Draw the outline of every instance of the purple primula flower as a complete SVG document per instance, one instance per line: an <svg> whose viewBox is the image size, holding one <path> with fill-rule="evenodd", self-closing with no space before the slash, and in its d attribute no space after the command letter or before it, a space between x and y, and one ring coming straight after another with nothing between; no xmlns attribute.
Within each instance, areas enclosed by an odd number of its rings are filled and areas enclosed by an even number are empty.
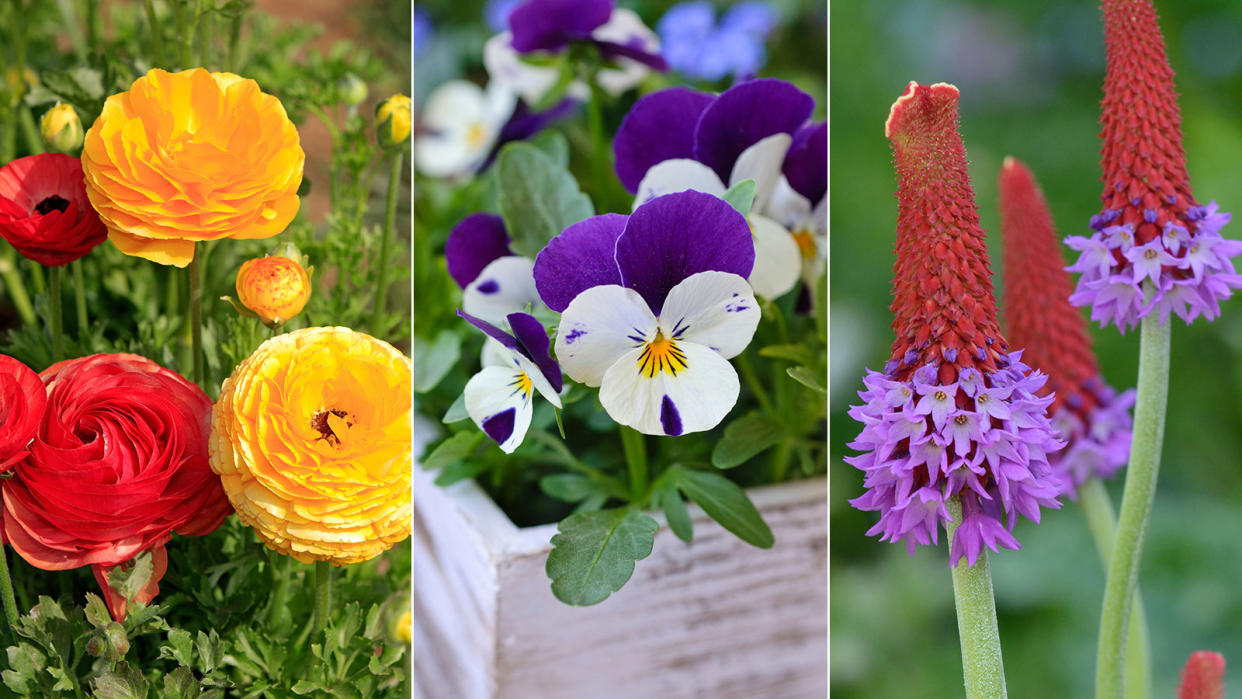
<svg viewBox="0 0 1242 699"><path fill-rule="evenodd" d="M513 333L507 332L486 321L459 310L458 314L502 347L494 363L487 364L467 382L464 392L464 401L467 412L474 422L507 453L512 453L522 442L531 422L533 393L537 391L557 408L562 407L559 394L563 386L563 377L559 366L549 353L550 342L547 332L538 320L526 313L510 313L506 319Z"/></svg>
<svg viewBox="0 0 1242 699"><path fill-rule="evenodd" d="M671 67L689 77L715 81L730 75L743 79L753 77L766 60L763 44L778 18L775 10L769 4L758 2L746 2L733 6L724 16L718 26L715 20L715 10L709 2L697 1L680 3L671 7L657 25L666 58Z"/></svg>
<svg viewBox="0 0 1242 699"><path fill-rule="evenodd" d="M745 350L759 322L758 304L745 280L755 261L746 220L720 198L691 191L663 196L637 208L630 217L606 213L569 226L537 255L534 272L537 288L547 306L563 313L556 337L556 354L570 377L600 390L600 402L613 420L647 434L678 435L714 428L734 406L739 392L738 376L727 360Z"/></svg>
<svg viewBox="0 0 1242 699"><path fill-rule="evenodd" d="M529 259L512 253L509 247L509 237L501 217L485 213L477 213L466 217L451 230L445 245L445 257L449 273L463 290L462 303L465 312L493 324L502 322L510 314L541 303L533 279L533 264Z"/></svg>

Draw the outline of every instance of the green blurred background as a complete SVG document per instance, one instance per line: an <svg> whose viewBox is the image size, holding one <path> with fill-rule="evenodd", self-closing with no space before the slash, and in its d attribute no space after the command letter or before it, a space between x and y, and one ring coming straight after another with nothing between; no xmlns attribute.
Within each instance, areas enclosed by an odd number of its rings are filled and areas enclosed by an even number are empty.
<svg viewBox="0 0 1242 699"><path fill-rule="evenodd" d="M888 308L896 220L895 177L882 127L890 106L909 82L950 82L961 88L961 122L976 195L997 271L1000 267L996 180L1003 157L1013 155L1029 164L1045 191L1061 236L1088 233L1087 219L1099 210L1098 109L1104 72L1103 32L1094 2L958 2L834 0L831 4L831 408L830 426L831 674L833 697L937 697L962 695L961 663L945 545L909 557L903 545L884 544L864 535L877 516L852 509L846 501L861 494L861 473L839 460L861 428L844 413L856 399L865 367L882 368L892 340ZM1181 666L1196 648L1221 651L1232 665L1242 662L1242 442L1238 392L1242 366L1242 306L1235 299L1223 305L1223 318L1187 326L1175 319L1167 429L1159 484L1140 575L1152 636L1156 696L1172 696ZM1104 576L1080 510L1071 501L1036 525L1023 521L1015 532L1024 549L991 556L1001 637L1010 697L1090 696L1094 682L1095 650ZM1242 7L1233 0L1156 1L1181 100L1190 175L1199 201L1217 200L1225 211L1242 212ZM1139 338L1092 326L1103 375L1117 389L1134 386ZM1226 237L1242 238L1242 223L1225 227ZM1109 484L1115 503L1120 501L1121 479ZM1242 696L1236 676L1231 696Z"/></svg>

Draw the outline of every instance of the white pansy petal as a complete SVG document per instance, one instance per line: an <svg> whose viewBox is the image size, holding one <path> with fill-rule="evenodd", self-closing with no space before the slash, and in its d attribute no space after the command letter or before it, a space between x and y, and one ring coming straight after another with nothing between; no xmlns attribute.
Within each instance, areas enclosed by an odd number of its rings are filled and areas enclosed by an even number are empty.
<svg viewBox="0 0 1242 699"><path fill-rule="evenodd" d="M420 172L432 177L449 177L467 174L482 162L482 158L475 150L468 147L464 139L453 138L451 134L440 134L419 136L413 143L413 157L415 165Z"/></svg>
<svg viewBox="0 0 1242 699"><path fill-rule="evenodd" d="M499 366L509 367L513 362L513 358L514 352L490 336L487 336L482 349L480 359L480 367Z"/></svg>
<svg viewBox="0 0 1242 699"><path fill-rule="evenodd" d="M755 181L756 187L752 210L758 212L763 212L781 175L783 162L792 140L790 135L785 133L777 133L762 139L745 149L738 157L730 173L729 187L750 178Z"/></svg>
<svg viewBox="0 0 1242 699"><path fill-rule="evenodd" d="M519 256L504 256L492 261L483 270L463 291L462 308L465 312L495 325L503 326L509 313L524 311L528 304L535 305L541 303L533 278L533 263L527 258Z"/></svg>
<svg viewBox="0 0 1242 699"><path fill-rule="evenodd" d="M485 44L483 61L491 80L508 88L531 104L537 103L555 84L559 75L555 68L532 65L521 60L518 53L511 47L511 33L505 32L490 38Z"/></svg>
<svg viewBox="0 0 1242 699"><path fill-rule="evenodd" d="M752 209L778 222L790 229L795 228L811 214L811 205L810 201L792 188L785 176L781 174L778 178L770 197L764 210Z"/></svg>
<svg viewBox="0 0 1242 699"><path fill-rule="evenodd" d="M518 97L516 93L511 87L500 81L489 81L486 92L486 119L492 130L498 133L513 114L517 104Z"/></svg>
<svg viewBox="0 0 1242 699"><path fill-rule="evenodd" d="M620 357L654 336L657 329L657 322L646 303L636 291L616 285L605 285L590 288L577 295L562 314L555 343L556 357L565 373L575 380L592 387L598 387L606 372Z"/></svg>
<svg viewBox="0 0 1242 699"><path fill-rule="evenodd" d="M559 409L563 406L559 395L536 364L522 355L515 353L513 355L518 368L529 376L535 389L547 400Z"/></svg>
<svg viewBox="0 0 1242 699"><path fill-rule="evenodd" d="M788 230L778 223L763 216L753 215L749 220L755 244L755 263L748 280L757 295L769 299L778 298L791 290L799 279L803 260L798 244Z"/></svg>
<svg viewBox="0 0 1242 699"><path fill-rule="evenodd" d="M660 43L658 35L645 25L637 14L630 10L618 7L612 13L608 21L593 31L591 37L598 41L605 41L625 45L634 45L636 39L641 40L641 48L653 53L659 52ZM651 71L649 67L637 61L625 58L620 58L615 61L619 68L606 68L599 71L596 77L600 86L611 95L616 96L640 84Z"/></svg>
<svg viewBox="0 0 1242 699"><path fill-rule="evenodd" d="M808 229L815 235L820 238L826 238L827 232L827 198L825 195L815 206L807 218L808 224Z"/></svg>
<svg viewBox="0 0 1242 699"><path fill-rule="evenodd" d="M437 87L429 96L420 114L422 125L431 130L442 131L457 128L463 123L482 119L486 112L488 103L484 90L474 83L463 80L450 80Z"/></svg>
<svg viewBox="0 0 1242 699"><path fill-rule="evenodd" d="M720 197L725 193L726 188L714 171L703 163L690 159L679 158L662 161L649 169L640 183L633 205L634 209L658 196L688 190L694 190Z"/></svg>
<svg viewBox="0 0 1242 699"><path fill-rule="evenodd" d="M689 341L675 345L681 355L675 373L668 369L651 372L642 348L625 353L605 374L599 395L601 403L612 419L646 434L673 436L712 429L730 412L738 398L739 384L736 372L728 361L707 347Z"/></svg>
<svg viewBox="0 0 1242 699"><path fill-rule="evenodd" d="M414 141L414 160L420 171L435 177L445 177L466 174L482 163L496 138L500 125L493 122L490 112L490 98L477 84L463 80L452 80L442 84L431 93L420 114L420 129Z"/></svg>
<svg viewBox="0 0 1242 699"><path fill-rule="evenodd" d="M751 286L738 275L715 270L691 275L671 289L667 296L661 312L660 327L669 336L682 341L703 345L727 359L741 353L750 342L757 327L761 314Z"/></svg>
<svg viewBox="0 0 1242 699"><path fill-rule="evenodd" d="M507 453L512 453L521 443L530 425L532 414L532 384L529 375L513 367L486 367L469 380L464 391L464 401L467 412L473 421Z"/></svg>

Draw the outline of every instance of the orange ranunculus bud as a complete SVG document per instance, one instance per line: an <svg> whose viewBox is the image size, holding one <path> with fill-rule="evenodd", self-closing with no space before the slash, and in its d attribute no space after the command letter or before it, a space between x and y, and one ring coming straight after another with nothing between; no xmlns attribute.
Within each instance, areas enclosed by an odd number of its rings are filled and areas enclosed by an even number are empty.
<svg viewBox="0 0 1242 699"><path fill-rule="evenodd" d="M305 306L311 294L310 274L297 260L282 256L267 256L246 261L241 267L236 278L236 287L239 301L243 306L256 314L266 324L272 327L279 326L298 314Z"/></svg>
<svg viewBox="0 0 1242 699"><path fill-rule="evenodd" d="M110 240L124 253L183 268L193 258L195 242L225 238L263 239L282 233L297 213L304 158L297 131L278 99L261 91L257 82L229 73L214 73L198 68L175 73L155 69L135 81L128 91L109 96L101 114L86 134L82 160L89 197L108 229Z"/></svg>

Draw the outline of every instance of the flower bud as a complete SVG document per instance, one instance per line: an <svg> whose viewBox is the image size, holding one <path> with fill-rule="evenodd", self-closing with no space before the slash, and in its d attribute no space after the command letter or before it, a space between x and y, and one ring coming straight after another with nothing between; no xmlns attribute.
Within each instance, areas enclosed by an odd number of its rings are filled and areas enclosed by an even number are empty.
<svg viewBox="0 0 1242 699"><path fill-rule="evenodd" d="M368 91L366 83L353 73L346 73L337 83L337 88L343 102L347 105L352 106L356 106L363 102L367 97Z"/></svg>
<svg viewBox="0 0 1242 699"><path fill-rule="evenodd" d="M394 642L410 644L412 639L412 617L410 600L406 598L398 604L393 605L389 612L388 633L388 638Z"/></svg>
<svg viewBox="0 0 1242 699"><path fill-rule="evenodd" d="M397 147L408 142L412 127L412 110L410 97L397 93L378 105L376 113L376 121L377 137L380 144L385 147Z"/></svg>
<svg viewBox="0 0 1242 699"><path fill-rule="evenodd" d="M81 148L84 140L84 132L83 125L75 109L70 105L58 102L44 114L41 121L41 132L43 140L49 150L68 154Z"/></svg>
<svg viewBox="0 0 1242 699"><path fill-rule="evenodd" d="M270 327L278 326L300 313L308 301L311 291L310 274L297 260L282 256L267 256L246 261L239 270L236 281L236 288L240 303L255 314Z"/></svg>

